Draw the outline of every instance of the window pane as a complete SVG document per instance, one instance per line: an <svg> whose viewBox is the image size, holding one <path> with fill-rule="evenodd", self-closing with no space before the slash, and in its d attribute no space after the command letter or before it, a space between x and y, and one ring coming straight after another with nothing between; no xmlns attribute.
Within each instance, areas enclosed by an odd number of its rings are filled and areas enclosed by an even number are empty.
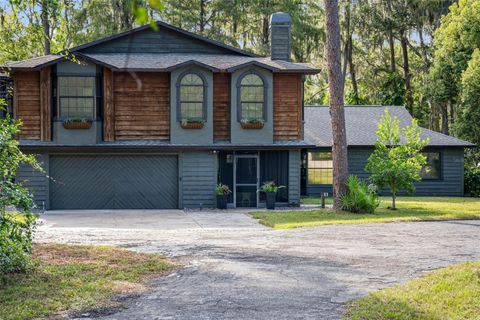
<svg viewBox="0 0 480 320"><path fill-rule="evenodd" d="M332 156L331 152L308 152L308 184L332 184L333 180L333 165Z"/></svg>
<svg viewBox="0 0 480 320"><path fill-rule="evenodd" d="M182 79L180 83L182 85L196 85L203 86L203 81L198 75L194 74L186 74Z"/></svg>
<svg viewBox="0 0 480 320"><path fill-rule="evenodd" d="M58 79L60 107L60 117L66 118L70 117L86 117L91 118L95 117L95 77L65 77L59 76Z"/></svg>
<svg viewBox="0 0 480 320"><path fill-rule="evenodd" d="M424 153L424 154L427 158L425 166L420 170L420 175L422 178L431 179L440 179L441 175L441 164L440 153L438 152L426 152L428 153Z"/></svg>
<svg viewBox="0 0 480 320"><path fill-rule="evenodd" d="M261 78L258 75L254 74L246 74L248 75L244 76L241 82L241 85L255 85L264 87L263 86L263 82Z"/></svg>
<svg viewBox="0 0 480 320"><path fill-rule="evenodd" d="M189 102L184 102L186 103L181 103L181 118L203 118L203 103Z"/></svg>

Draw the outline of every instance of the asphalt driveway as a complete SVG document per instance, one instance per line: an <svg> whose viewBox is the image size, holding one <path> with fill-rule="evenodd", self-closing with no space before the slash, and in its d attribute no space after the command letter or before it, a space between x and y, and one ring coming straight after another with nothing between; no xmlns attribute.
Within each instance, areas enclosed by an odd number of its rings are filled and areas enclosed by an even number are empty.
<svg viewBox="0 0 480 320"><path fill-rule="evenodd" d="M99 244L116 245L143 252L157 252L178 260L187 266L170 276L153 281L150 293L127 300L123 309L100 314L100 319L336 319L340 318L346 301L409 279L430 270L463 261L480 259L480 221L425 222L352 225L337 225L287 230L272 230L259 225L244 212L186 212L169 210L169 219L159 211L91 212L95 219L82 218L80 212L49 212L43 216L46 222L39 230L36 240L80 244ZM175 227L174 219L182 222ZM129 215L136 216L132 224ZM93 313L85 313L84 317L91 317Z"/></svg>

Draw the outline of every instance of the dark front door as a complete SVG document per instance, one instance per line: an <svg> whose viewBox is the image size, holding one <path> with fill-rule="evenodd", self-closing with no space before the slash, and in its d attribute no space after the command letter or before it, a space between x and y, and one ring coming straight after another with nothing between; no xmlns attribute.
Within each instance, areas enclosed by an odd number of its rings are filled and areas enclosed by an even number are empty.
<svg viewBox="0 0 480 320"><path fill-rule="evenodd" d="M258 176L259 172L258 167L258 155L237 155L235 158L235 202L237 207L257 207L258 199Z"/></svg>

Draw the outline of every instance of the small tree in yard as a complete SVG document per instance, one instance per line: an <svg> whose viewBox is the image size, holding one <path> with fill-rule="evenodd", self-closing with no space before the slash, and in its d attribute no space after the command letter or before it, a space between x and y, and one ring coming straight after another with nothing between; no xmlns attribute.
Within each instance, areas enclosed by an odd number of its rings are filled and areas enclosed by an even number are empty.
<svg viewBox="0 0 480 320"><path fill-rule="evenodd" d="M33 155L25 155L19 148L19 143L15 138L19 131L20 121L14 120L8 115L4 119L0 119L0 273L21 272L26 270L30 263L29 255L32 249L32 239L36 216L31 213L34 206L33 198L31 193L14 180L17 170L21 164L29 164L38 170L42 170L40 166ZM15 206L20 214L13 214L6 211L7 206ZM5 107L4 101L0 99L0 109Z"/></svg>
<svg viewBox="0 0 480 320"><path fill-rule="evenodd" d="M392 205L390 209L396 210L396 198L399 191L404 190L411 193L415 191L414 182L421 180L419 173L421 168L426 164L426 158L421 152L428 143L428 139L423 141L420 137L421 129L417 124L417 120L413 119L411 125L401 129L399 127L399 121L395 116L392 120L387 109L385 109L384 113L378 125L377 138L374 151L369 158L365 170L371 174L370 181L377 186L379 190L385 187L389 187L392 197Z"/></svg>

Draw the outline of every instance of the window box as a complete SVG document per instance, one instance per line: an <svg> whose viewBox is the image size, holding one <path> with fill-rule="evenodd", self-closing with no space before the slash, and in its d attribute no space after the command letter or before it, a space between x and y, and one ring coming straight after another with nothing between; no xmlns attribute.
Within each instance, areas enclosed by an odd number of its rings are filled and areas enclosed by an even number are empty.
<svg viewBox="0 0 480 320"><path fill-rule="evenodd" d="M204 126L204 121L199 119L183 119L180 124L183 129L202 129Z"/></svg>
<svg viewBox="0 0 480 320"><path fill-rule="evenodd" d="M264 121L259 119L252 119L246 120L248 119L243 119L240 123L242 128L245 129L262 129L264 126Z"/></svg>
<svg viewBox="0 0 480 320"><path fill-rule="evenodd" d="M63 121L63 127L66 129L90 129L92 126L92 122L91 120L81 119L74 119L70 120L67 120Z"/></svg>

